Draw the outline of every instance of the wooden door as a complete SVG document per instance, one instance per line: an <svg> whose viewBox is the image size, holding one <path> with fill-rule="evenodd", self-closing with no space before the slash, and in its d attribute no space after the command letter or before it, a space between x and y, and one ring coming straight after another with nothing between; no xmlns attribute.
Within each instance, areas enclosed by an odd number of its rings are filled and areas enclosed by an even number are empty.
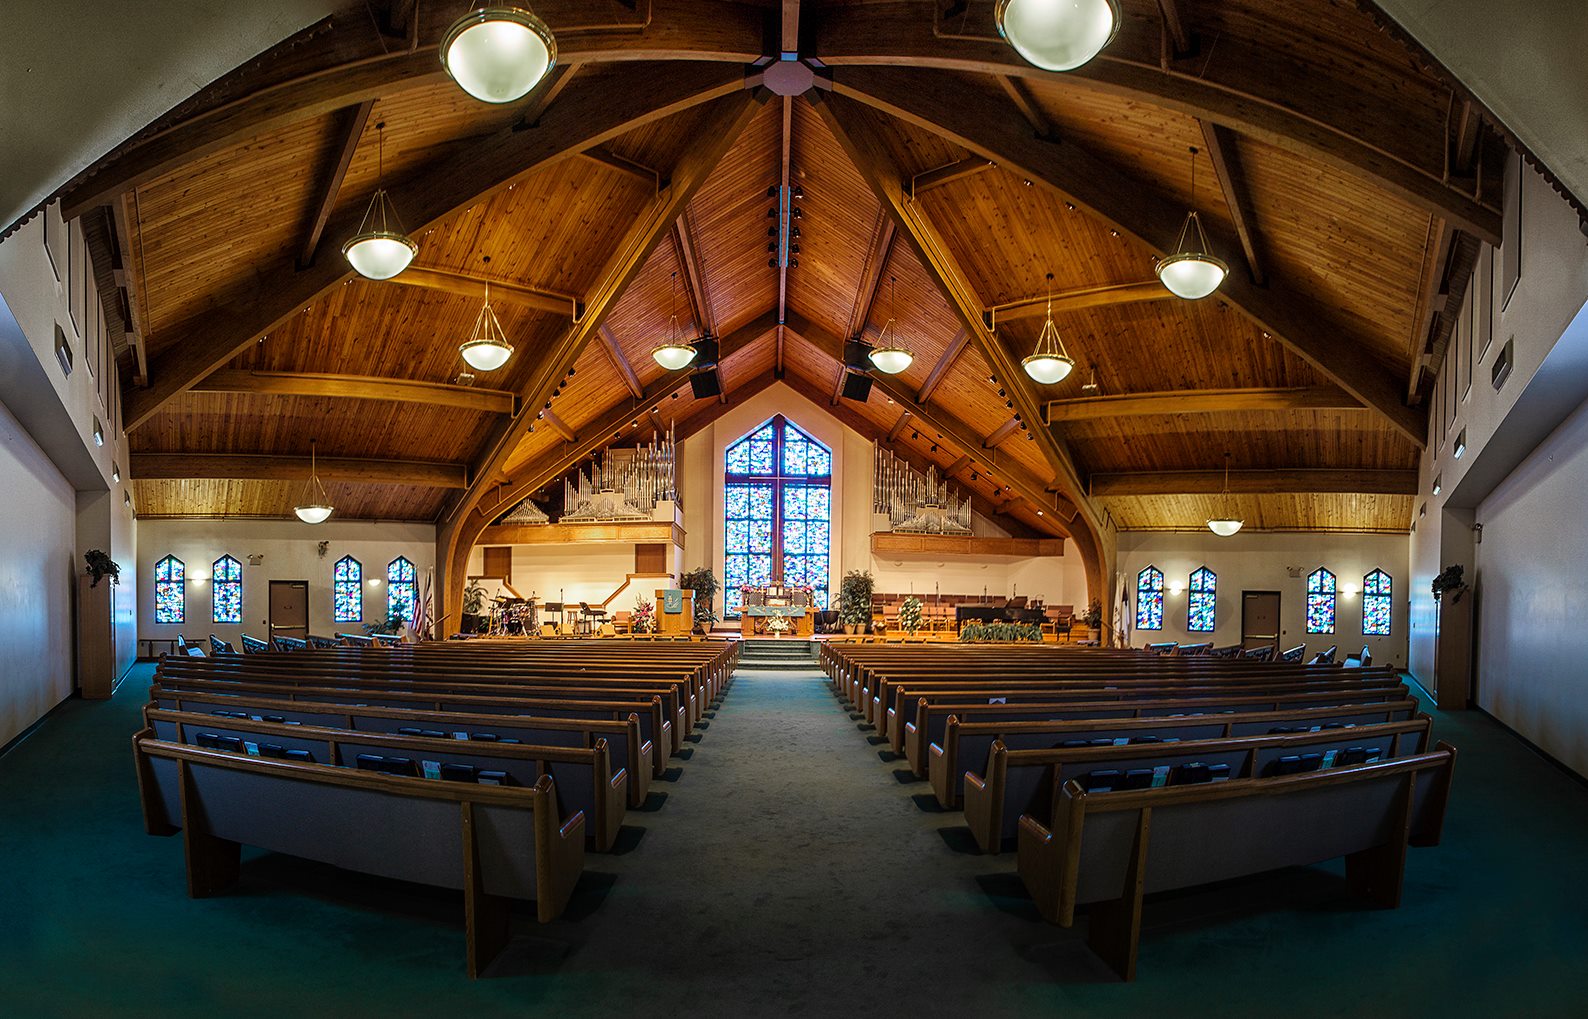
<svg viewBox="0 0 1588 1019"><path fill-rule="evenodd" d="M1244 591L1242 601L1242 647L1248 649L1273 646L1277 655L1281 636L1280 621L1280 593L1276 591Z"/></svg>
<svg viewBox="0 0 1588 1019"><path fill-rule="evenodd" d="M305 638L308 634L308 584L303 581L287 581L271 580L269 592L269 606L270 634L272 638L279 636Z"/></svg>

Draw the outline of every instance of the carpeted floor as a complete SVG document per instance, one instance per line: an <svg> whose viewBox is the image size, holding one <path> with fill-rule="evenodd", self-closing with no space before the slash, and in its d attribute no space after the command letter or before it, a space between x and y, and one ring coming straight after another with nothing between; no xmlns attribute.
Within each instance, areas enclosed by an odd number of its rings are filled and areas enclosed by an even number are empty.
<svg viewBox="0 0 1588 1019"><path fill-rule="evenodd" d="M1301 869L1148 902L1138 982L1123 986L1084 947L1084 925L1068 931L1042 923L1021 891L1011 855L991 859L964 853L958 815L921 810L928 786L902 782L830 696L818 673L743 672L654 812L630 812L623 854L587 857L587 873L566 918L547 926L520 915L514 944L487 980L464 978L460 896L353 875L287 858L246 852L242 882L231 895L196 902L185 897L181 841L143 835L129 749L151 670L142 665L110 703L69 702L0 763L0 1016L151 1016L724 1015L1161 1015L1579 1015L1588 975L1588 791L1478 714L1436 718L1435 733L1460 747L1454 803L1442 847L1412 851L1402 908L1368 911L1346 897L1338 867Z"/></svg>

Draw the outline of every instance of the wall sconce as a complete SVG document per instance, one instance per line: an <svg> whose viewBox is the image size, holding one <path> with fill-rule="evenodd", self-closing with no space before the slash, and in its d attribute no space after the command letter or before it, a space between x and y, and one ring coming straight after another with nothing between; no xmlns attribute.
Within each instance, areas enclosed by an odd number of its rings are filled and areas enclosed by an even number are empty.
<svg viewBox="0 0 1588 1019"><path fill-rule="evenodd" d="M1177 583L1171 583L1169 590L1172 595L1179 595L1185 590L1184 585Z"/></svg>
<svg viewBox="0 0 1588 1019"><path fill-rule="evenodd" d="M113 482L118 483L121 481L121 474L118 466L113 466L112 475Z"/></svg>
<svg viewBox="0 0 1588 1019"><path fill-rule="evenodd" d="M367 581L369 587L378 587L381 582L379 578L372 578Z"/></svg>
<svg viewBox="0 0 1588 1019"><path fill-rule="evenodd" d="M1354 598L1359 592L1357 585L1347 584L1342 587L1342 593L1345 598Z"/></svg>
<svg viewBox="0 0 1588 1019"><path fill-rule="evenodd" d="M96 446L102 447L104 443L103 427L96 416L93 420L93 428L92 435Z"/></svg>

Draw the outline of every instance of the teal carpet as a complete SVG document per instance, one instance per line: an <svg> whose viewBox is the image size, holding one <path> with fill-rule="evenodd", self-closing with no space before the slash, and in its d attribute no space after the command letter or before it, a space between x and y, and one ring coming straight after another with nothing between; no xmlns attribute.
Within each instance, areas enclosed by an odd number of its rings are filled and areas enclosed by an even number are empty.
<svg viewBox="0 0 1588 1019"><path fill-rule="evenodd" d="M143 835L129 744L152 670L141 665L110 703L70 702L0 762L0 1016L150 1016L727 1015L1155 1015L1414 1016L1580 1015L1588 973L1588 791L1481 715L1438 716L1434 731L1460 748L1454 799L1442 847L1412 850L1402 908L1368 911L1345 896L1339 867L1300 869L1147 901L1138 982L1123 986L1084 947L1084 925L1068 931L1040 922L1014 875L1014 858L965 855L957 814L928 813L915 803L930 787L900 781L828 693L818 673L743 672L689 760L680 762L659 811L628 813L623 854L587 857L587 873L566 918L546 926L519 915L514 943L487 980L466 980L460 896L355 875L289 858L246 852L241 883L231 894L199 902L186 898L181 840Z"/></svg>

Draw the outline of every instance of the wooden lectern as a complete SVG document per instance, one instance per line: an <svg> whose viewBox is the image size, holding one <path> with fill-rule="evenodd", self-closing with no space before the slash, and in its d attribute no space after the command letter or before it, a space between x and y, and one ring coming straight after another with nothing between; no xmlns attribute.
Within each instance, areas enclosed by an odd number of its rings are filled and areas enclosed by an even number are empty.
<svg viewBox="0 0 1588 1019"><path fill-rule="evenodd" d="M666 611L667 589L656 589L656 604L657 632L662 635L690 635L694 630L694 591L687 589L676 592L681 595L681 611L672 612Z"/></svg>

